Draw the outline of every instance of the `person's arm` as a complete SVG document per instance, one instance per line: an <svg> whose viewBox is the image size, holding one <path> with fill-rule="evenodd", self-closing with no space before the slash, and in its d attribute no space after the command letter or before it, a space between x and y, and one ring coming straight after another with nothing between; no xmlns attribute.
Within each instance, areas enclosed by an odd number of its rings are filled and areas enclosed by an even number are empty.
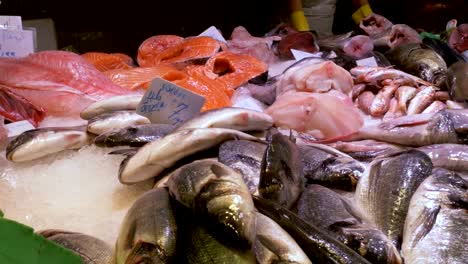
<svg viewBox="0 0 468 264"><path fill-rule="evenodd" d="M310 30L308 22L304 14L302 7L302 1L300 0L289 0L289 6L291 14L291 21L293 26L299 31L308 31Z"/></svg>
<svg viewBox="0 0 468 264"><path fill-rule="evenodd" d="M373 12L368 2L368 0L353 0L353 5L356 9L357 10L353 13L352 17L356 24L359 24L361 20L369 15Z"/></svg>

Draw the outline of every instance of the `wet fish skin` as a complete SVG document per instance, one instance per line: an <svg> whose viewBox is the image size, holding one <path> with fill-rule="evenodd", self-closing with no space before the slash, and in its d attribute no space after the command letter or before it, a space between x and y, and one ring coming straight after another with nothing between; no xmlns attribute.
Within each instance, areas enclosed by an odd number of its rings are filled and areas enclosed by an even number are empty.
<svg viewBox="0 0 468 264"><path fill-rule="evenodd" d="M465 263L468 258L468 252L465 247L468 243L468 239L466 235L468 231L468 215L467 211L468 197L468 181L456 173L443 169L438 168L434 170L432 175L422 182L411 199L409 212L406 221L402 249L402 253L407 263L454 263L458 264Z"/></svg>
<svg viewBox="0 0 468 264"><path fill-rule="evenodd" d="M308 184L320 184L327 187L350 191L354 190L358 180L365 169L364 165L348 156L341 156L321 150L312 146L300 145L299 149L301 153L303 168L303 174L306 179Z"/></svg>
<svg viewBox="0 0 468 264"><path fill-rule="evenodd" d="M387 236L397 248L400 248L405 218L406 218L411 197L414 193L421 182L431 174L433 165L429 157L424 153L414 149L393 153L375 160L371 163L361 179L358 183L355 195L359 205L372 223Z"/></svg>
<svg viewBox="0 0 468 264"><path fill-rule="evenodd" d="M166 124L150 124L146 125L134 125L111 131L101 134L94 139L94 143L96 146L103 147L128 146L133 147L140 147L152 141L159 139L173 131L173 126Z"/></svg>
<svg viewBox="0 0 468 264"><path fill-rule="evenodd" d="M255 227L256 219L253 202L250 194L240 174L223 164L215 160L207 159L192 162L179 168L169 175L167 185L172 196L182 204L193 211L194 215L206 220L207 227L225 241L235 247L247 249L253 244L255 237Z"/></svg>
<svg viewBox="0 0 468 264"><path fill-rule="evenodd" d="M461 102L468 100L468 62L457 62L448 68L447 75L446 83L451 99Z"/></svg>
<svg viewBox="0 0 468 264"><path fill-rule="evenodd" d="M257 223L257 230L255 242L253 247L258 263L272 264L275 263L292 263L301 264L312 263L304 252L292 237L274 221L268 217L258 212L256 213Z"/></svg>
<svg viewBox="0 0 468 264"><path fill-rule="evenodd" d="M253 196L255 206L260 212L273 220L277 223L287 232L291 235L301 247L309 258L314 263L370 263L345 245L337 240L328 235L325 231L311 224L306 222L288 209L272 201L267 200L258 196Z"/></svg>
<svg viewBox="0 0 468 264"><path fill-rule="evenodd" d="M65 150L72 149L78 149L86 145L91 141L91 137L86 131L86 126L80 126L76 127L54 127L34 129L24 132L18 136L7 145L6 152L6 158L11 161L16 162L22 162L36 159Z"/></svg>
<svg viewBox="0 0 468 264"><path fill-rule="evenodd" d="M90 105L86 108L80 113L80 117L86 120L91 119L99 115L104 113L116 111L131 110L136 110L138 105L143 97L143 95L124 95L120 96L116 96L105 99L94 103Z"/></svg>
<svg viewBox="0 0 468 264"><path fill-rule="evenodd" d="M418 148L418 150L422 151L428 155L431 159L434 167L439 167L454 171L464 172L468 171L468 146L459 144L435 144Z"/></svg>
<svg viewBox="0 0 468 264"><path fill-rule="evenodd" d="M174 131L179 131L192 128L224 128L245 131L265 130L273 125L273 119L268 114L253 110L235 107L225 107L206 111L185 122Z"/></svg>
<svg viewBox="0 0 468 264"><path fill-rule="evenodd" d="M268 144L261 163L261 168L260 179L258 189L261 197L277 202L281 205L290 208L297 200L304 187L304 179L302 173L302 162L298 146L288 137L283 135L276 130L270 129L267 135Z"/></svg>
<svg viewBox="0 0 468 264"><path fill-rule="evenodd" d="M266 144L245 140L229 140L220 145L219 151L218 160L225 165L235 170L241 174L246 184L249 189L250 193L254 194L258 193L258 187L260 179L261 162L266 149Z"/></svg>
<svg viewBox="0 0 468 264"><path fill-rule="evenodd" d="M386 52L385 55L389 60L404 71L419 77L439 87L445 82L445 77L447 70L447 65L441 56L431 49L426 47L427 46L417 43L409 43L407 44L400 45Z"/></svg>
<svg viewBox="0 0 468 264"><path fill-rule="evenodd" d="M178 161L190 155L213 147L225 141L232 139L242 139L261 142L258 138L236 130L220 128L201 128L199 129L188 129L175 132L167 135L159 140L148 143L139 149L136 154L121 163L119 171L119 181L124 184L133 184L151 178L159 176L161 172L175 164Z"/></svg>
<svg viewBox="0 0 468 264"><path fill-rule="evenodd" d="M334 191L320 185L312 184L307 186L306 190L302 194L297 205L298 216L308 222L324 230L331 236L342 242L349 247L372 263L401 263L402 261L398 252L391 242L383 233L364 222L354 207L343 197Z"/></svg>
<svg viewBox="0 0 468 264"><path fill-rule="evenodd" d="M113 112L103 113L88 120L88 124L87 131L93 134L98 135L118 129L133 125L139 125L150 124L151 122L149 119L136 113L135 111L115 111Z"/></svg>
<svg viewBox="0 0 468 264"><path fill-rule="evenodd" d="M111 263L112 255L112 249L110 245L103 241L99 239L85 234L56 229L48 229L37 232L38 234L43 236L48 239L60 245L73 251L80 256L84 264L107 264Z"/></svg>
<svg viewBox="0 0 468 264"><path fill-rule="evenodd" d="M114 255L114 260L116 264L125 263L170 263L175 260L178 230L174 209L174 201L172 201L168 191L164 188L157 188L148 191L138 198L127 212L125 217L122 222L115 248Z"/></svg>

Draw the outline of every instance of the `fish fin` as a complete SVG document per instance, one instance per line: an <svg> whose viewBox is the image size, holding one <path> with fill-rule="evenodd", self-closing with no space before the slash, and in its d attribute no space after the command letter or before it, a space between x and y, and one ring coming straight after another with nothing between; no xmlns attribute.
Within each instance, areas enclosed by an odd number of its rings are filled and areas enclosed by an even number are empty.
<svg viewBox="0 0 468 264"><path fill-rule="evenodd" d="M153 263L157 263L160 261L165 259L165 257L162 252L165 252L159 248L158 247L158 246L151 243L146 242L142 241L137 241L139 242L136 242L129 254L127 258L125 263L147 263L147 261ZM162 256L159 255L161 254Z"/></svg>
<svg viewBox="0 0 468 264"><path fill-rule="evenodd" d="M128 156L126 157L132 156L137 152L139 148L128 148L126 149L121 149L113 151L108 153L108 155L121 155Z"/></svg>
<svg viewBox="0 0 468 264"><path fill-rule="evenodd" d="M430 209L426 208L425 207L422 213L417 220L416 225L421 227L416 230L414 235L415 239L413 241L410 248L414 248L418 242L426 236L431 230L436 220L438 214L441 208L439 205L435 207Z"/></svg>
<svg viewBox="0 0 468 264"><path fill-rule="evenodd" d="M328 227L328 229L334 232L340 232L341 229L344 228L356 225L359 223L356 219L352 218L346 218L348 219L343 219L332 224Z"/></svg>

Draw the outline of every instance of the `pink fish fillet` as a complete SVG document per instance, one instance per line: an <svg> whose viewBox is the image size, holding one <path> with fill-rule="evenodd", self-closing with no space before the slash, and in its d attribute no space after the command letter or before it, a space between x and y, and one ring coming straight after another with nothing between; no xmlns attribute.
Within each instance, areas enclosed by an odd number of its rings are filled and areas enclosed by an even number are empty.
<svg viewBox="0 0 468 264"><path fill-rule="evenodd" d="M45 116L45 113L43 109L37 107L24 98L20 96L15 94L6 86L0 85L0 117L2 117L2 125L3 123L3 117L8 120L14 122L24 120L26 120L36 127L38 126L39 122L43 120Z"/></svg>
<svg viewBox="0 0 468 264"><path fill-rule="evenodd" d="M11 91L27 100L37 107L45 110L47 115L64 116L78 116L82 109L92 103L109 97L131 93L130 91L112 83L109 79L79 55L71 52L61 51L41 51L22 58L0 58L0 84L8 87Z"/></svg>
<svg viewBox="0 0 468 264"><path fill-rule="evenodd" d="M306 132L322 138L331 138L349 135L358 131L363 125L363 120L350 98L341 92L333 90L327 93L319 93L297 92L291 91L281 95L276 99L275 103L268 108L266 112L271 115L274 120L276 126L281 127L290 128L300 132Z"/></svg>

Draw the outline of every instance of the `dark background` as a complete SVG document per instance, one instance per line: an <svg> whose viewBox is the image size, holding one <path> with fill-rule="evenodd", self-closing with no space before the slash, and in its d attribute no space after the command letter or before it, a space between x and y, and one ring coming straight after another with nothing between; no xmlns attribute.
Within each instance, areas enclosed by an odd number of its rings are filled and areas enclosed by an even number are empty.
<svg viewBox="0 0 468 264"><path fill-rule="evenodd" d="M220 1L206 0L183 1L133 0L128 1L92 0L71 1L61 0L1 0L0 9L0 15L20 15L24 19L53 18L56 28L59 48L72 48L79 52L95 51L112 52L124 52L134 57L141 42L151 36L159 34L173 34L183 36L197 35L210 26L213 25L220 29L227 39L235 27L242 24L252 35L261 36L278 24L288 20L287 0L273 0L269 1L259 0ZM394 23L404 23L416 28L422 28L428 31L439 31L444 30L446 22L450 19L457 18L459 23L466 23L466 13L468 5L466 0L438 1L408 0L404 1L370 1L374 12L385 16ZM338 0L334 26L335 34L352 30L355 26L350 17L354 10L351 4L351 0Z"/></svg>

